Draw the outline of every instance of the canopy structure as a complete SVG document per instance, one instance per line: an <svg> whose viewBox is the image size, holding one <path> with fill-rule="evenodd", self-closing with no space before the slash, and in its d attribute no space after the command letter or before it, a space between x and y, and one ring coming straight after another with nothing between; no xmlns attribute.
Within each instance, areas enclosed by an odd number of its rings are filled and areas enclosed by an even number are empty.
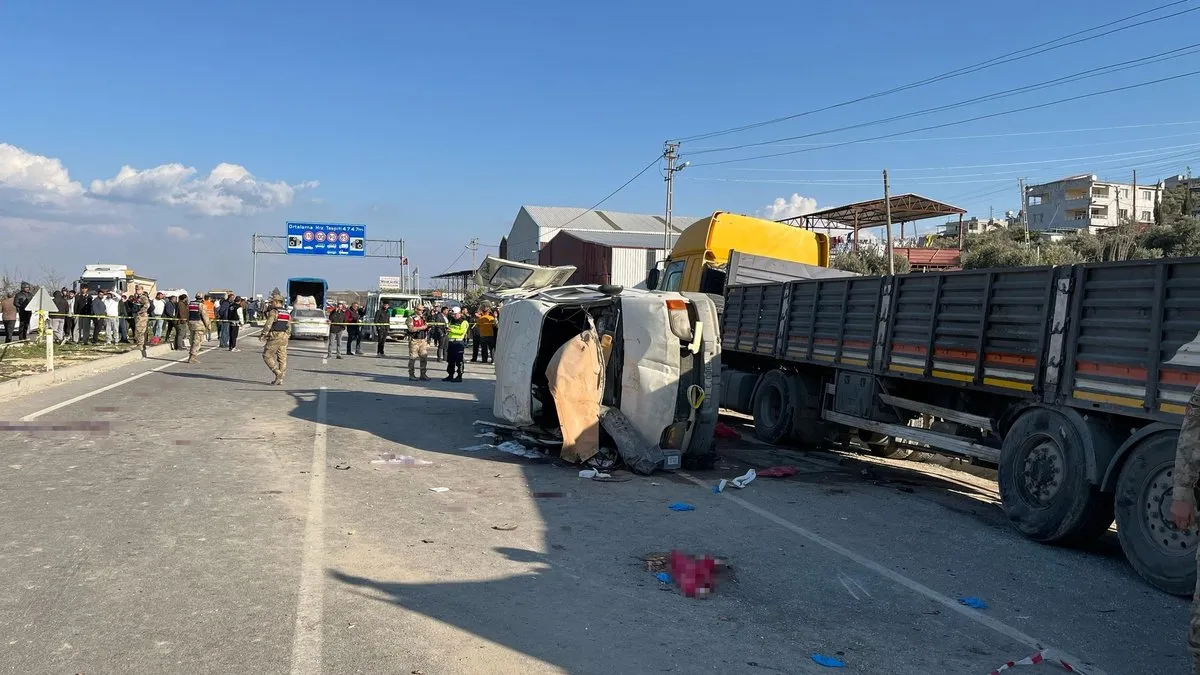
<svg viewBox="0 0 1200 675"><path fill-rule="evenodd" d="M476 270L470 269L443 273L432 276L430 280L437 280L444 297L448 299L453 299L461 302L465 298L467 293L475 288L474 278Z"/></svg>
<svg viewBox="0 0 1200 675"><path fill-rule="evenodd" d="M966 211L961 208L911 193L892 196L887 201L880 199L865 201L826 209L779 221L803 227L810 230L849 229L853 232L854 247L857 251L860 230L888 225L887 206L890 201L891 223L900 227L900 239L904 239L905 224L924 219L958 215L961 249L961 220Z"/></svg>

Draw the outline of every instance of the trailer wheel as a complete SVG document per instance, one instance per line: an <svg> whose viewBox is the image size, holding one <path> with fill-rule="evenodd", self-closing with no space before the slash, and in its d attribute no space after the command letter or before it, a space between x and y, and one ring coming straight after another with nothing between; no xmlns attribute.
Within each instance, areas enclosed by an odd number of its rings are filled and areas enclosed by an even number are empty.
<svg viewBox="0 0 1200 675"><path fill-rule="evenodd" d="M787 374L779 370L772 370L763 376L755 393L752 407L754 419L755 433L758 438L766 443L777 444L787 439L792 429L794 406Z"/></svg>
<svg viewBox="0 0 1200 675"><path fill-rule="evenodd" d="M821 399L822 383L820 379L809 375L792 374L787 377L789 387L790 403L793 412L789 440L795 444L807 447L816 447L824 443L830 431L830 425L821 418Z"/></svg>
<svg viewBox="0 0 1200 675"><path fill-rule="evenodd" d="M1093 540L1105 531L1113 521L1113 500L1086 480L1086 450L1081 432L1064 416L1046 408L1033 408L1018 418L1004 438L999 465L999 486L1004 510L1017 529L1028 538L1044 543L1077 544Z"/></svg>
<svg viewBox="0 0 1200 675"><path fill-rule="evenodd" d="M1145 440L1133 449L1119 475L1116 491L1116 519L1122 548L1134 569L1152 585L1168 593L1184 596L1191 595L1196 585L1196 547L1200 537L1196 530L1180 531L1172 524L1170 512L1177 433L1162 433Z"/></svg>

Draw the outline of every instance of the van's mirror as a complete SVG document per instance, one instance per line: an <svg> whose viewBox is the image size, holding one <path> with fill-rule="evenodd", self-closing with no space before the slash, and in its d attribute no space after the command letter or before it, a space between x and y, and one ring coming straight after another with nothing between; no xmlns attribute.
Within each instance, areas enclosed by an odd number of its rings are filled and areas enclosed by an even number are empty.
<svg viewBox="0 0 1200 675"><path fill-rule="evenodd" d="M648 272L646 283L647 290L656 290L660 279L660 269L657 267L653 267Z"/></svg>

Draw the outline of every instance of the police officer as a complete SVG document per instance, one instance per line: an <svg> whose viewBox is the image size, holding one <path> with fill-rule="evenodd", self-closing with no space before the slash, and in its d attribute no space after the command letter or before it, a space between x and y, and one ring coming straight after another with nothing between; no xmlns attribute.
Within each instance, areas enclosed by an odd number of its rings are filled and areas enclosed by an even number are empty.
<svg viewBox="0 0 1200 675"><path fill-rule="evenodd" d="M1173 522L1181 530L1190 530L1196 526L1196 499L1197 483L1200 478L1200 385L1193 392L1186 408L1179 435L1173 475L1173 498L1170 510ZM1188 646L1192 656L1195 672L1200 674L1200 588L1193 599L1189 623Z"/></svg>
<svg viewBox="0 0 1200 675"><path fill-rule="evenodd" d="M415 373L415 369L417 358L420 362L420 381L430 381L427 372L429 327L422 313L418 311L407 318L407 325L409 345L409 380L418 380Z"/></svg>
<svg viewBox="0 0 1200 675"><path fill-rule="evenodd" d="M283 305L281 296L274 295L271 299L271 303L265 317L265 326L258 338L265 343L263 355L264 362L275 376L272 385L282 385L287 366L287 348L290 335L290 313Z"/></svg>
<svg viewBox="0 0 1200 675"><path fill-rule="evenodd" d="M202 301L198 294L194 300L188 300L187 294L180 295L181 303L186 302L186 316L190 335L189 356L188 363L196 363L198 354L206 335L210 329L210 323Z"/></svg>
<svg viewBox="0 0 1200 675"><path fill-rule="evenodd" d="M147 348L150 300L148 295L139 286L135 295L132 300L135 327L134 334L134 345L141 350L141 355L143 359L147 358Z"/></svg>
<svg viewBox="0 0 1200 675"><path fill-rule="evenodd" d="M464 368L465 342L471 324L459 307L453 307L448 318L447 331L447 367L448 377L442 379L446 382L462 382Z"/></svg>

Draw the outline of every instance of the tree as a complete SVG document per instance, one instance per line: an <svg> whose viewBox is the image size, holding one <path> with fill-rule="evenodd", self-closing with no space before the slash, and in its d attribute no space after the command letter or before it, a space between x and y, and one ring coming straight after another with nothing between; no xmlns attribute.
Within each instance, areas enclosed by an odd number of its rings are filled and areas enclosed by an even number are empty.
<svg viewBox="0 0 1200 675"><path fill-rule="evenodd" d="M46 288L48 292L54 293L65 285L65 276L52 267L43 266L41 266L42 278L42 287Z"/></svg>
<svg viewBox="0 0 1200 675"><path fill-rule="evenodd" d="M868 275L883 275L888 274L887 255L884 249L873 247L863 247L857 252L849 251L837 254L831 262L831 267L845 271ZM908 273L911 269L910 261L906 257L893 254L893 264L896 274Z"/></svg>
<svg viewBox="0 0 1200 675"><path fill-rule="evenodd" d="M274 287L268 297L274 297L276 296L283 297L283 293L278 287Z"/></svg>

